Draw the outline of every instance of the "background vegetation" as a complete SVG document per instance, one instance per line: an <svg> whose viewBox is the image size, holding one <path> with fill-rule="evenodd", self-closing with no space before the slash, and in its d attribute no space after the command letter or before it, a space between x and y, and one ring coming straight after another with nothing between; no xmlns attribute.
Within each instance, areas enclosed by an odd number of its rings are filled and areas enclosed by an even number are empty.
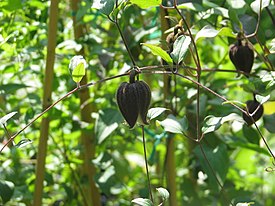
<svg viewBox="0 0 275 206"><path fill-rule="evenodd" d="M275 162L274 158L275 144L274 136L275 130L275 0L220 0L210 1L198 0L188 4L184 1L123 1L104 0L40 1L7 0L0 2L0 112L2 128L0 132L0 205L132 205L131 201L136 198L150 198L145 169L141 126L131 129L125 124L116 104L115 94L120 82L129 81L127 72L135 66L141 68L139 78L147 82L152 90L152 99L149 114L150 124L144 128L151 184L156 206L165 198L165 189L157 192L156 188L166 188L170 195L165 205L246 205L274 205L275 193ZM186 36L192 35L190 42L176 45L186 47L186 54L175 54L183 58L182 64L164 66L160 57L164 56L162 49L156 56L150 45L158 45L165 50L169 50L165 41L167 34L172 32L177 24L182 25ZM244 31L247 41L253 43L255 58L251 74L247 76L237 71L229 58L229 46L236 41L236 36L239 31ZM254 99L253 94L257 94L258 101L264 105L264 116L255 124L248 126L242 119L246 101ZM80 83L81 87L77 89L68 69L71 58L76 55L83 55L88 63L87 73ZM42 111L57 102L43 117L33 121Z"/></svg>

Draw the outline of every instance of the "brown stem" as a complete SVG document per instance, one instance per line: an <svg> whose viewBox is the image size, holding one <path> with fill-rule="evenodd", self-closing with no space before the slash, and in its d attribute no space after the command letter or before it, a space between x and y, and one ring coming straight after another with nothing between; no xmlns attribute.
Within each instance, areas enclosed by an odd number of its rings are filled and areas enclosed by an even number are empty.
<svg viewBox="0 0 275 206"><path fill-rule="evenodd" d="M228 198L229 197L225 196L226 194L223 189L224 189L223 185L222 184L219 180L215 172L215 171L212 166L207 157L207 155L206 155L201 143L202 142L197 143L199 144L200 150L203 155L204 158L214 177L217 183L221 189L221 191L224 195L227 200ZM234 205L230 200L230 205L234 206L232 205Z"/></svg>
<svg viewBox="0 0 275 206"><path fill-rule="evenodd" d="M43 96L43 111L50 106L51 102L51 98L53 79L54 75L53 71L55 59L55 52L57 32L58 13L58 9L59 1L55 0L51 0L50 11L49 22L48 29L49 27L48 36L48 42L46 62L45 76L43 88L44 93ZM42 205L43 187L44 178L45 170L45 162L47 150L47 144L49 132L49 125L50 121L49 117L47 117L42 119L40 130L40 135L38 149L37 158L37 162L35 176L36 176L35 181L35 186L33 204L34 206L38 206Z"/></svg>
<svg viewBox="0 0 275 206"><path fill-rule="evenodd" d="M148 164L147 156L146 147L146 143L144 131L144 125L141 125L142 131L142 135L143 145L144 155L146 170L147 179L148 183L148 188L150 196L151 201L154 203L154 201L152 193L152 189L151 184L149 171Z"/></svg>

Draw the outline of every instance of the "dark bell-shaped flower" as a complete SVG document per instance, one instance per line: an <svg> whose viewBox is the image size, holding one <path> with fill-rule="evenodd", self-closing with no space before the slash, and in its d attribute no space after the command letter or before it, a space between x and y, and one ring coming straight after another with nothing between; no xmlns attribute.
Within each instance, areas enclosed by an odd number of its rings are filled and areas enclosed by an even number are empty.
<svg viewBox="0 0 275 206"><path fill-rule="evenodd" d="M146 119L151 99L151 92L149 86L143 81L136 81L135 78L136 72L135 74L135 71L130 73L130 83L126 82L121 83L116 93L117 103L122 114L127 123L129 124L130 128L134 127L138 119L139 119L141 124L148 124L147 120Z"/></svg>
<svg viewBox="0 0 275 206"><path fill-rule="evenodd" d="M260 119L263 114L264 110L263 107L264 106L255 100L250 100L246 102L247 111L251 114L253 114L252 117L255 122ZM250 116L249 116L245 113L243 113L243 118L247 124L249 126L253 124L253 122Z"/></svg>
<svg viewBox="0 0 275 206"><path fill-rule="evenodd" d="M254 54L252 46L248 43L243 43L240 38L235 44L230 46L229 55L230 59L234 65L237 70L237 71L241 71L245 73L246 74L250 74L253 65L254 59Z"/></svg>

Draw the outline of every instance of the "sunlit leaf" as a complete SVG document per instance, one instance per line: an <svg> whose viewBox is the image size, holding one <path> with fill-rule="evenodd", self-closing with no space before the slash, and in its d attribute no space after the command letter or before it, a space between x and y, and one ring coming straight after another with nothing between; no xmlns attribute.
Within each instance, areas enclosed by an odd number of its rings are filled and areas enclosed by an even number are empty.
<svg viewBox="0 0 275 206"><path fill-rule="evenodd" d="M131 3L138 5L140 8L144 9L154 6L159 6L161 4L162 0L131 0Z"/></svg>
<svg viewBox="0 0 275 206"><path fill-rule="evenodd" d="M275 113L275 101L269 101L270 102L266 102L264 105L263 103L264 111L265 116L266 115L270 115L274 113Z"/></svg>
<svg viewBox="0 0 275 206"><path fill-rule="evenodd" d="M256 0L250 4L251 7L254 12L258 14L260 13L260 7L262 11L264 8L269 6L270 4L270 0ZM261 1L262 3L262 4L260 3Z"/></svg>
<svg viewBox="0 0 275 206"><path fill-rule="evenodd" d="M209 25L207 25L201 29L196 35L195 40L196 41L201 38L211 38L215 37L219 35L220 36L225 36L235 38L236 36L236 34L234 34L231 28L226 27L219 30L217 30L211 26Z"/></svg>
<svg viewBox="0 0 275 206"><path fill-rule="evenodd" d="M93 0L92 8L98 9L100 12L106 15L108 15L113 11L115 3L115 0Z"/></svg>
<svg viewBox="0 0 275 206"><path fill-rule="evenodd" d="M237 203L236 206L252 206L256 203L254 202L247 202L243 203Z"/></svg>
<svg viewBox="0 0 275 206"><path fill-rule="evenodd" d="M200 15L202 19L207 19L212 15L217 15L222 16L226 18L229 18L229 13L228 9L222 8L224 7L220 7L216 6L218 7L213 7L205 11L200 12Z"/></svg>
<svg viewBox="0 0 275 206"><path fill-rule="evenodd" d="M264 96L259 95L255 95L256 100L261 104L263 104L269 100L270 99L270 95Z"/></svg>
<svg viewBox="0 0 275 206"><path fill-rule="evenodd" d="M96 121L95 127L95 131L97 139L99 144L103 142L118 126L123 120L122 116L121 115L118 110L108 108L99 111L99 115Z"/></svg>
<svg viewBox="0 0 275 206"><path fill-rule="evenodd" d="M140 206L153 206L153 204L151 200L149 199L141 198L137 198L131 201L131 202L136 204Z"/></svg>
<svg viewBox="0 0 275 206"><path fill-rule="evenodd" d="M272 48L269 49L270 53L275 53L275 38L273 39L272 40L270 44L270 47Z"/></svg>
<svg viewBox="0 0 275 206"><path fill-rule="evenodd" d="M183 3L178 5L177 7L180 9L185 9L195 11L197 12L202 11L204 10L202 6L199 4L191 2L186 2L188 3Z"/></svg>
<svg viewBox="0 0 275 206"><path fill-rule="evenodd" d="M168 132L175 133L183 134L188 128L188 121L185 119L187 118L177 119L174 115L170 114L166 119L162 121L158 121L160 125L164 128L164 130Z"/></svg>
<svg viewBox="0 0 275 206"><path fill-rule="evenodd" d="M168 63L173 63L173 60L172 59L166 51L164 51L161 47L151 44L143 43L141 44L147 47L151 50L152 54L153 54L160 57L166 61Z"/></svg>
<svg viewBox="0 0 275 206"><path fill-rule="evenodd" d="M72 58L69 65L69 70L72 76L73 80L77 83L79 83L82 79L86 72L87 64L87 63L83 57L84 56L78 55Z"/></svg>
<svg viewBox="0 0 275 206"><path fill-rule="evenodd" d="M162 200L165 201L169 198L169 193L165 188L159 187L160 188L156 188L156 189L161 197L162 197Z"/></svg>
<svg viewBox="0 0 275 206"><path fill-rule="evenodd" d="M191 38L188 36L180 35L176 40L173 45L173 50L171 54L171 56L175 63L178 64L182 61L186 53L191 42Z"/></svg>
<svg viewBox="0 0 275 206"><path fill-rule="evenodd" d="M19 141L15 146L18 148L22 148L32 143L33 141L29 139L23 139Z"/></svg>
<svg viewBox="0 0 275 206"><path fill-rule="evenodd" d="M226 101L222 103L222 105L226 104L230 104L233 103L238 106L240 107L244 107L242 108L246 107L246 104L239 101L233 100L231 101Z"/></svg>
<svg viewBox="0 0 275 206"><path fill-rule="evenodd" d="M16 114L18 113L16 112L12 112L6 115L0 119L0 124L3 125L4 124L11 118Z"/></svg>
<svg viewBox="0 0 275 206"><path fill-rule="evenodd" d="M155 108L150 108L148 111L147 116L149 120L151 120L157 117L167 110L168 110L167 108L157 107Z"/></svg>
<svg viewBox="0 0 275 206"><path fill-rule="evenodd" d="M10 11L15 11L13 10L21 9L22 7L22 2L19 0L8 0L8 2L7 0L8 4L4 6L4 8Z"/></svg>
<svg viewBox="0 0 275 206"><path fill-rule="evenodd" d="M232 113L224 117L216 117L212 115L207 116L204 121L204 124L202 128L202 132L205 134L218 130L222 124L229 121L233 121L237 120L238 121L243 122L243 120L238 114Z"/></svg>
<svg viewBox="0 0 275 206"><path fill-rule="evenodd" d="M228 0L227 3L234 9L243 9L246 4L247 3L243 0Z"/></svg>

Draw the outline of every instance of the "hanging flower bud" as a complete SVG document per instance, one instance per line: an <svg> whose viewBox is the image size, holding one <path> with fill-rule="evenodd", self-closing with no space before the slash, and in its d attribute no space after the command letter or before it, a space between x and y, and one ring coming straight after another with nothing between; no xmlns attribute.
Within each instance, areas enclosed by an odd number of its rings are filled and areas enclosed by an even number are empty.
<svg viewBox="0 0 275 206"><path fill-rule="evenodd" d="M151 99L151 92L149 86L143 81L136 81L135 78L136 72L135 70L131 71L130 76L130 83L125 82L121 83L121 84L118 89L116 94L117 102L119 108L124 118L132 129L135 125L138 119L140 119L142 125L143 124L148 124L147 120L146 119Z"/></svg>
<svg viewBox="0 0 275 206"><path fill-rule="evenodd" d="M260 119L263 114L264 108L263 110L263 105L262 105L258 102L255 100L250 100L246 102L247 112L248 110L249 114L253 114L252 117L255 122ZM253 124L253 122L250 116L249 116L245 113L243 113L243 118L247 124L249 126ZM257 110L256 112L254 111Z"/></svg>
<svg viewBox="0 0 275 206"><path fill-rule="evenodd" d="M234 43L236 44L230 46L229 55L230 59L238 71L242 71L246 74L249 74L251 71L253 65L254 59L254 54L252 46L247 42L243 43L241 39L238 39L237 43Z"/></svg>

